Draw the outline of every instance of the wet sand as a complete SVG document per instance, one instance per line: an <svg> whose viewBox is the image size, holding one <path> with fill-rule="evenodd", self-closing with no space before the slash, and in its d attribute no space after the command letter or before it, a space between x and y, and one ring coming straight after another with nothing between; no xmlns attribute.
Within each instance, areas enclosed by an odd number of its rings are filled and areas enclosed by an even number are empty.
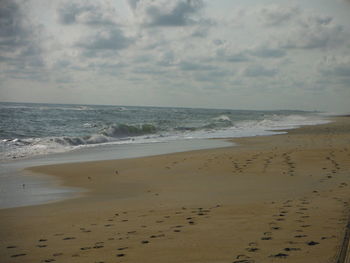
<svg viewBox="0 0 350 263"><path fill-rule="evenodd" d="M52 204L0 210L0 257L2 262L164 262L232 262L239 263L262 262L337 262L340 253L349 216L350 178L350 118L343 117L330 124L305 127L290 131L284 135L235 139L239 146L208 150L204 150L132 159L31 167L30 171L58 176L68 187L82 187L89 190L80 197Z"/></svg>

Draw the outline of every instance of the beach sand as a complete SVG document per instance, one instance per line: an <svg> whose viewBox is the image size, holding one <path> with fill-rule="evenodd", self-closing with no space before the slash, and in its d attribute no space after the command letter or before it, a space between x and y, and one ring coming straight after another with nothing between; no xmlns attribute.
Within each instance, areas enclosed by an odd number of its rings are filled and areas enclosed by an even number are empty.
<svg viewBox="0 0 350 263"><path fill-rule="evenodd" d="M218 149L204 150L133 159L55 165L30 168L32 172L48 174L59 177L64 185L84 188L88 190L76 198L50 204L0 210L0 262L140 262L147 263L198 262L202 263L227 262L245 263L256 262L336 262L342 247L349 214L350 184L350 117L337 117L333 123L290 130L288 134L262 137L234 139L238 146Z"/></svg>

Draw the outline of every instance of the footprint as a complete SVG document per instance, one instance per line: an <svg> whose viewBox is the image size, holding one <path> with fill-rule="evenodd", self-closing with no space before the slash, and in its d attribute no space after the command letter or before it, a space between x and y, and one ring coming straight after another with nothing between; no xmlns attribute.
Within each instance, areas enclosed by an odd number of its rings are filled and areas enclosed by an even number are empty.
<svg viewBox="0 0 350 263"><path fill-rule="evenodd" d="M308 236L306 235L296 235L293 237L298 238L303 238Z"/></svg>
<svg viewBox="0 0 350 263"><path fill-rule="evenodd" d="M254 247L250 247L245 249L249 252L255 252L259 250L259 248Z"/></svg>
<svg viewBox="0 0 350 263"><path fill-rule="evenodd" d="M96 245L92 248L97 249L105 247L102 245Z"/></svg>
<svg viewBox="0 0 350 263"><path fill-rule="evenodd" d="M54 259L46 259L41 262L53 262L57 260Z"/></svg>
<svg viewBox="0 0 350 263"><path fill-rule="evenodd" d="M289 256L288 254L282 253L277 253L279 254L271 255L271 257L280 258L285 258Z"/></svg>
<svg viewBox="0 0 350 263"><path fill-rule="evenodd" d="M12 255L10 256L14 258L15 257L27 256L26 255L25 253L24 253L19 254Z"/></svg>
<svg viewBox="0 0 350 263"><path fill-rule="evenodd" d="M284 248L285 251L299 251L302 249L298 248Z"/></svg>
<svg viewBox="0 0 350 263"><path fill-rule="evenodd" d="M37 247L42 248L47 247L47 245L37 245Z"/></svg>
<svg viewBox="0 0 350 263"><path fill-rule="evenodd" d="M150 238L155 238L162 237L166 236L163 234L159 234L161 235L151 235Z"/></svg>
<svg viewBox="0 0 350 263"><path fill-rule="evenodd" d="M63 240L72 240L77 238L74 237L65 237L67 238L63 238Z"/></svg>

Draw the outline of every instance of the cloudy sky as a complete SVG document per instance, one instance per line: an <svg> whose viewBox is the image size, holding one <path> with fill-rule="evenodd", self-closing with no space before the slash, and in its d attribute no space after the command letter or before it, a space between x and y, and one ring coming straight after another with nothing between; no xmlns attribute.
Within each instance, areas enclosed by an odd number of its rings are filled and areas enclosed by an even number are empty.
<svg viewBox="0 0 350 263"><path fill-rule="evenodd" d="M318 110L330 112L350 112L350 0L269 1L245 0L88 0L75 1L57 0L53 1L41 0L0 0L0 101L128 105L142 105L244 109L289 109Z"/></svg>

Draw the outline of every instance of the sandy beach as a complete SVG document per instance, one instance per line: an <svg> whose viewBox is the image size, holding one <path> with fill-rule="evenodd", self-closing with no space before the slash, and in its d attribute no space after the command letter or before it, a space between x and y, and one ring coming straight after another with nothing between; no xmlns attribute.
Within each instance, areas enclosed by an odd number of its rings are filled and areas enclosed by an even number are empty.
<svg viewBox="0 0 350 263"><path fill-rule="evenodd" d="M85 188L86 192L76 198L50 204L0 210L0 262L80 262L105 263L116 262L171 263L196 262L200 263L229 262L241 263L264 262L337 262L342 247L349 214L350 178L350 117L336 117L331 124L303 127L281 135L235 139L236 146L217 149L195 151L132 159L53 165L29 168L33 172L57 176L65 186Z"/></svg>

